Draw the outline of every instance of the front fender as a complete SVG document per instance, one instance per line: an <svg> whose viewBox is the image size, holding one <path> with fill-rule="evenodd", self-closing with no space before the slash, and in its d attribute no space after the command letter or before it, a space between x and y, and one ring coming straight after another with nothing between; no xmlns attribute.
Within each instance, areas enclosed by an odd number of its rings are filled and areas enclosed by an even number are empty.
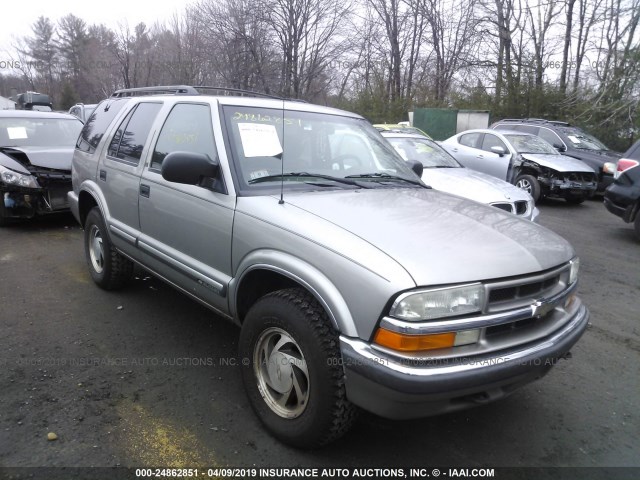
<svg viewBox="0 0 640 480"><path fill-rule="evenodd" d="M237 314L237 295L238 289L246 275L257 269L268 270L278 273L298 283L312 293L325 310L335 327L344 335L352 337L357 337L357 331L353 317L347 304L340 292L327 276L319 270L302 259L287 253L271 249L254 250L246 255L238 266L237 273L229 285L229 306L232 314L235 318Z"/></svg>

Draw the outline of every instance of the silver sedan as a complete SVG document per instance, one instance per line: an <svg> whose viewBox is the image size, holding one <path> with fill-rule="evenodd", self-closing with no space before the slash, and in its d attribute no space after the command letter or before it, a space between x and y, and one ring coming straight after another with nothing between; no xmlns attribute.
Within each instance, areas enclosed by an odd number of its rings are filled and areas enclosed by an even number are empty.
<svg viewBox="0 0 640 480"><path fill-rule="evenodd" d="M482 203L488 204L530 220L534 221L539 213L530 194L523 190L495 177L463 167L443 148L434 141L419 135L400 133L391 133L381 132L383 136L405 160L417 160L421 162L424 168L422 177L423 181L437 190L467 198Z"/></svg>
<svg viewBox="0 0 640 480"><path fill-rule="evenodd" d="M539 137L522 132L500 131L485 129L465 131L442 142L442 146L466 167L488 174L515 185L531 194L535 201L545 197L555 197L564 198L567 202L577 204L594 194L597 186L597 179L594 171L582 161L561 155L548 143Z"/></svg>

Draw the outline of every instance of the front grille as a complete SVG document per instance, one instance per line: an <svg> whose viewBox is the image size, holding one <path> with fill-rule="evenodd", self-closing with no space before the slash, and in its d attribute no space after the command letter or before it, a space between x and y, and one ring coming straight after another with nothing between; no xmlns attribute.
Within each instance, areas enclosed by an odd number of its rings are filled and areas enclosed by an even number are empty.
<svg viewBox="0 0 640 480"><path fill-rule="evenodd" d="M524 215L527 211L528 206L528 202L526 201L516 201L515 204L516 215Z"/></svg>
<svg viewBox="0 0 640 480"><path fill-rule="evenodd" d="M563 181L568 182L585 182L587 183L595 181L595 174L591 173L583 172L569 172L562 175Z"/></svg>
<svg viewBox="0 0 640 480"><path fill-rule="evenodd" d="M512 205L509 203L494 203L491 205L502 210L506 211L510 213L512 212Z"/></svg>
<svg viewBox="0 0 640 480"><path fill-rule="evenodd" d="M560 283L561 277L559 273L548 278L543 278L536 282L524 283L514 286L497 287L490 290L488 301L489 306L496 304L523 299L533 299L544 295L554 289Z"/></svg>

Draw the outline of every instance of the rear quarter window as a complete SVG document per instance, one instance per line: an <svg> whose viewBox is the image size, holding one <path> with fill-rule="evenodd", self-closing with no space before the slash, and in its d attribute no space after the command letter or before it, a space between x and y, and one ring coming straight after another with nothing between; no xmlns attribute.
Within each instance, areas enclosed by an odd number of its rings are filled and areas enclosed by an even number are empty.
<svg viewBox="0 0 640 480"><path fill-rule="evenodd" d="M128 99L117 99L115 100L106 100L100 103L91 116L86 122L78 138L76 145L76 149L89 153L94 153L102 138L105 132L117 114L127 102Z"/></svg>

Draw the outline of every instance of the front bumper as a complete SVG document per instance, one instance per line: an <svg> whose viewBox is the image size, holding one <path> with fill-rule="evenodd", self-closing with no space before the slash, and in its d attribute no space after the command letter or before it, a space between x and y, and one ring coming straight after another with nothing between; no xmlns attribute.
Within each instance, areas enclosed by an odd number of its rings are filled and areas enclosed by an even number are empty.
<svg viewBox="0 0 640 480"><path fill-rule="evenodd" d="M597 182L586 182L544 178L543 176L538 178L545 196L565 198L587 198L592 196L596 193L597 186Z"/></svg>
<svg viewBox="0 0 640 480"><path fill-rule="evenodd" d="M2 214L4 218L32 218L39 215L68 211L69 207L67 199L67 187L58 185L51 188L42 188L38 189L3 185L0 188L0 201L3 203Z"/></svg>
<svg viewBox="0 0 640 480"><path fill-rule="evenodd" d="M346 377L347 397L355 404L380 416L395 419L417 418L454 411L486 403L506 396L521 386L544 376L558 360L566 355L583 334L588 324L589 312L582 303L571 318L557 331L545 338L507 351L496 352L484 356L426 361L413 364L386 356L362 340L340 336L342 355Z"/></svg>

